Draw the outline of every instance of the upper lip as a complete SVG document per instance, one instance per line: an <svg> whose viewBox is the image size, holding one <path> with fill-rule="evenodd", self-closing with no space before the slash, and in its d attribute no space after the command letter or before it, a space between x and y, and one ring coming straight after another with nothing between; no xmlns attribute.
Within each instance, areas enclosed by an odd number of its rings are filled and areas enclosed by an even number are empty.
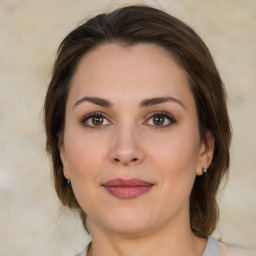
<svg viewBox="0 0 256 256"><path fill-rule="evenodd" d="M147 186L151 186L154 184L137 178L128 179L116 178L117 179L112 179L103 184L103 186L108 187L130 187Z"/></svg>

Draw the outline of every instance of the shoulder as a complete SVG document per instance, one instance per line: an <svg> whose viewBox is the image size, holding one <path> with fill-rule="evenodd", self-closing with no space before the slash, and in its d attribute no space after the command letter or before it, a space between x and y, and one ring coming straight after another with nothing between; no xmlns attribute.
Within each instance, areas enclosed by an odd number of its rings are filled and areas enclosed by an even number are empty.
<svg viewBox="0 0 256 256"><path fill-rule="evenodd" d="M229 245L223 242L219 242L220 246L221 254L223 256L256 256L256 251L255 251L232 245Z"/></svg>
<svg viewBox="0 0 256 256"><path fill-rule="evenodd" d="M87 254L87 249L86 247L83 251L78 254L75 255L77 256L86 256Z"/></svg>
<svg viewBox="0 0 256 256"><path fill-rule="evenodd" d="M88 252L90 245L91 247L91 242L89 242L83 251L76 255L77 256L87 256L87 252Z"/></svg>

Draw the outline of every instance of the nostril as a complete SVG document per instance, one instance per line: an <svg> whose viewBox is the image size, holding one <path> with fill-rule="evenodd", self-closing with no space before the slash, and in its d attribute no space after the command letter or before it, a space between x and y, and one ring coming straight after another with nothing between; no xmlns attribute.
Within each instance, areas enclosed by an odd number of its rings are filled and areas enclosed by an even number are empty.
<svg viewBox="0 0 256 256"><path fill-rule="evenodd" d="M137 162L138 160L138 158L134 158L129 161L123 161L128 163L129 162ZM120 162L122 161L118 158L117 158L112 159L116 162Z"/></svg>

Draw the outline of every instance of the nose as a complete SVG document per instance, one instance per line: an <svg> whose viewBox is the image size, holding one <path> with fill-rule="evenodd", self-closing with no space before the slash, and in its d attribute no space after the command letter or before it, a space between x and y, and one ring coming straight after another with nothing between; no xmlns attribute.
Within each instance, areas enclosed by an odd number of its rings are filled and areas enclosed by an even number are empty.
<svg viewBox="0 0 256 256"><path fill-rule="evenodd" d="M114 163L119 163L119 164L127 166L132 165L136 165L142 162L143 162L144 158L145 158L145 154L143 150L142 143L136 130L131 128L125 127L120 127L114 130L113 132L112 141L111 140L112 146L110 152L110 160Z"/></svg>

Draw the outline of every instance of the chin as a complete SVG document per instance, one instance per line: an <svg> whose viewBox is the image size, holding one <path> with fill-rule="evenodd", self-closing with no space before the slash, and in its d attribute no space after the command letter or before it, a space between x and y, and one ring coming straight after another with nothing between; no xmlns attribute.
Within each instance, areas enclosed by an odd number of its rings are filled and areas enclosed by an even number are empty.
<svg viewBox="0 0 256 256"><path fill-rule="evenodd" d="M148 213L146 213L142 210L138 210L132 209L133 210L124 209L120 209L113 212L107 216L102 216L102 220L105 220L100 223L105 226L104 228L110 231L110 232L127 235L139 235L144 233L148 231L152 226L152 222L150 217Z"/></svg>
<svg viewBox="0 0 256 256"><path fill-rule="evenodd" d="M109 229L111 232L126 235L139 235L137 236L142 235L146 233L150 230L150 225L141 221L129 221L123 220L119 222L112 224L109 225Z"/></svg>

